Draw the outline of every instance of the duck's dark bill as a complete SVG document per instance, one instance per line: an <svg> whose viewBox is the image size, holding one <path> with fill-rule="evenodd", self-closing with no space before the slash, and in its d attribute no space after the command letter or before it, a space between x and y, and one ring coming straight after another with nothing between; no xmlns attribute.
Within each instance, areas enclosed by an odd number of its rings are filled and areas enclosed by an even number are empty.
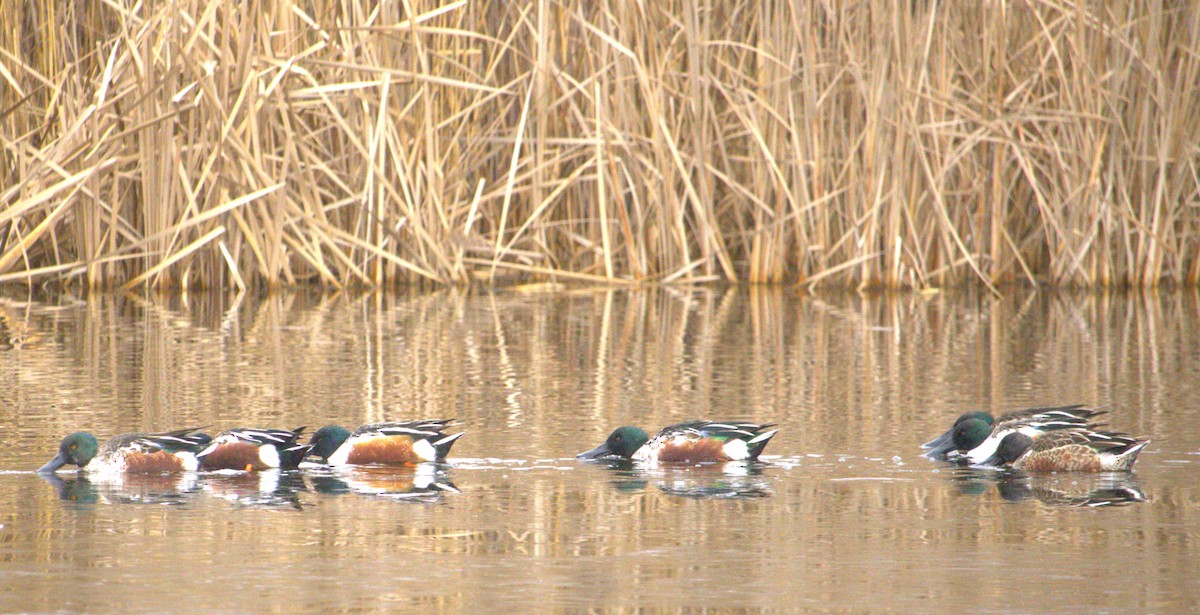
<svg viewBox="0 0 1200 615"><path fill-rule="evenodd" d="M595 448L577 455L577 459L594 459L606 456L611 454L611 451L607 445L607 442Z"/></svg>
<svg viewBox="0 0 1200 615"><path fill-rule="evenodd" d="M950 441L953 435L953 431L952 429L922 445L921 446L922 449L933 449L938 448Z"/></svg>
<svg viewBox="0 0 1200 615"><path fill-rule="evenodd" d="M66 464L68 460L66 454L60 451L54 458L36 471L38 473L52 473Z"/></svg>
<svg viewBox="0 0 1200 615"><path fill-rule="evenodd" d="M952 460L958 451L954 450L955 444L951 438L947 438L940 442L935 446L926 451L922 456L935 460Z"/></svg>
<svg viewBox="0 0 1200 615"><path fill-rule="evenodd" d="M975 465L979 467L989 467L998 468L1004 466L1004 461L1000 455L996 453L983 461Z"/></svg>

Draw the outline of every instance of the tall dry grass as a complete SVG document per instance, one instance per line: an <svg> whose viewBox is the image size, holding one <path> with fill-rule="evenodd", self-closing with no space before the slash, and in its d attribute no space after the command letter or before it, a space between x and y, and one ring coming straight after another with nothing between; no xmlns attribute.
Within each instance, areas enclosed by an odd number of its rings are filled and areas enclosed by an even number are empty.
<svg viewBox="0 0 1200 615"><path fill-rule="evenodd" d="M84 3L0 2L0 280L126 286L378 285L543 279L670 283L721 280L925 288L974 280L990 285L1013 281L1094 286L1200 283L1200 4L1159 0L967 2L842 2L477 0L456 2L311 0L232 3L209 0Z"/></svg>

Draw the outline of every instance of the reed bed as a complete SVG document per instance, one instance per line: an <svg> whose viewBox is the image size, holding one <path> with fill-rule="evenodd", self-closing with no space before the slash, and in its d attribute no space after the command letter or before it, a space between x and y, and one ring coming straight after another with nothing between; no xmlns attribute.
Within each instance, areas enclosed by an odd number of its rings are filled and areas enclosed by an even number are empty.
<svg viewBox="0 0 1200 615"><path fill-rule="evenodd" d="M1019 282L1094 287L1196 285L1200 279L1200 4L1159 0L935 2L506 0L459 2L313 0L232 3L210 0L83 3L0 2L0 281L136 287L378 286L545 280L623 283L739 282L910 288Z"/></svg>

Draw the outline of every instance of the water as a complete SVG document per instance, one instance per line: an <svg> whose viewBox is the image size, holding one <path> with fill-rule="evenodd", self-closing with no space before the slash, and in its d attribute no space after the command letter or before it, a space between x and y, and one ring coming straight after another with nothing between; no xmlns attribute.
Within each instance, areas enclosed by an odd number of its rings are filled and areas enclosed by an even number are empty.
<svg viewBox="0 0 1200 615"><path fill-rule="evenodd" d="M34 298L6 291L0 311L0 611L204 611L433 609L524 612L598 607L635 608L740 607L924 611L1180 611L1200 601L1200 581L1192 568L1200 538L1200 373L1200 303L1194 295L1075 295L1011 293L1002 300L970 294L801 296L792 290L690 289L619 292L531 288L513 291L327 295ZM451 416L466 430L446 466L396 470L129 477L119 483L94 482L65 471L52 481L30 472L50 458L63 434L78 430L110 435L199 425L281 427ZM961 470L920 458L918 445L944 430L958 412L1076 402L1107 406L1110 427L1153 438L1132 475L1013 477ZM641 469L574 460L621 423L652 428L698 416L779 422L764 465Z"/></svg>

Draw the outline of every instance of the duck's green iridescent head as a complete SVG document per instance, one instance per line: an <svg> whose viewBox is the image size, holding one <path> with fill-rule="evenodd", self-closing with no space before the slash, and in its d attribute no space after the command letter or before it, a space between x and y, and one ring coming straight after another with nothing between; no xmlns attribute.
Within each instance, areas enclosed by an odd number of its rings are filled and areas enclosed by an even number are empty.
<svg viewBox="0 0 1200 615"><path fill-rule="evenodd" d="M99 445L95 437L88 433L82 432L76 432L65 437L61 442L58 453L53 459L36 471L40 473L51 473L67 464L73 464L83 468L98 454Z"/></svg>
<svg viewBox="0 0 1200 615"><path fill-rule="evenodd" d="M314 433L309 443L310 448L307 454L318 457L327 462L329 457L350 437L351 433L344 427L332 425L323 427Z"/></svg>
<svg viewBox="0 0 1200 615"><path fill-rule="evenodd" d="M995 419L989 412L983 411L974 411L970 412L967 412L959 416L955 422L955 426L971 419L979 420L989 425L993 423Z"/></svg>
<svg viewBox="0 0 1200 615"><path fill-rule="evenodd" d="M650 439L645 431L639 428L630 426L624 426L613 431L603 444L591 450L578 454L577 459L594 459L607 456L620 457L628 459Z"/></svg>
<svg viewBox="0 0 1200 615"><path fill-rule="evenodd" d="M992 424L977 418L969 418L958 423L954 428L952 438L955 450L964 453L973 449L984 441L992 432Z"/></svg>

